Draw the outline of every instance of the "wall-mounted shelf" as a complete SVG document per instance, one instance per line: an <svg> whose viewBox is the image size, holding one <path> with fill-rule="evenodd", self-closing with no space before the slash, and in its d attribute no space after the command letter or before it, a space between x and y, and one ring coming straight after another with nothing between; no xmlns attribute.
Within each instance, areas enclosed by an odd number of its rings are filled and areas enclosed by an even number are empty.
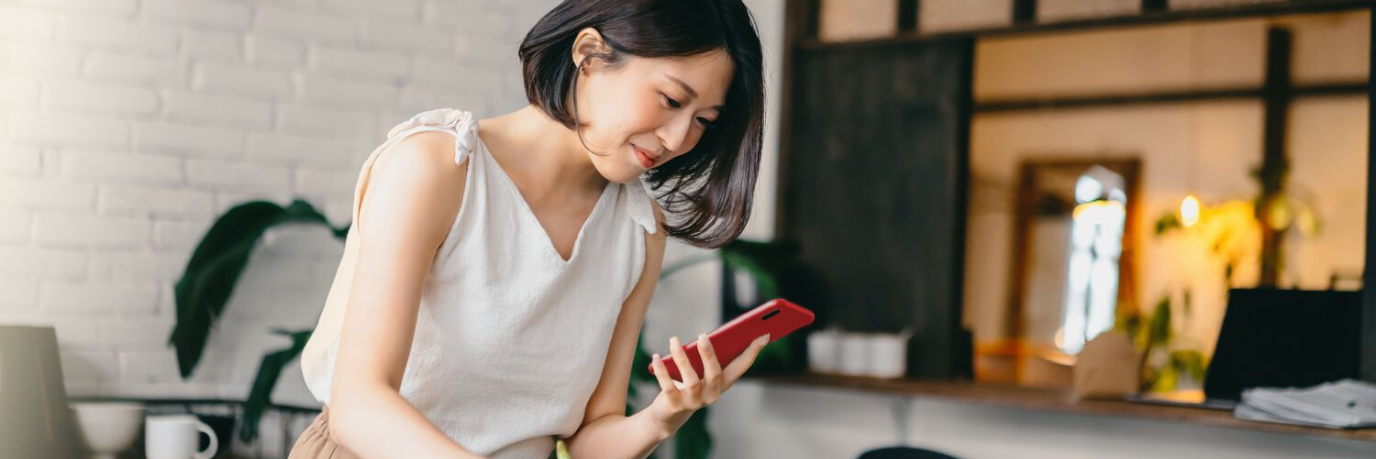
<svg viewBox="0 0 1376 459"><path fill-rule="evenodd" d="M1068 390L1043 389L964 382L942 382L880 379L876 378L811 374L747 377L753 380L772 385L852 390L879 394L952 401L971 404L1063 413L1146 419L1167 422L1179 422L1227 428L1331 438L1342 438L1376 443L1376 428L1349 430L1330 429L1246 421L1235 418L1230 411L1136 403L1107 400L1087 400L1075 401Z"/></svg>
<svg viewBox="0 0 1376 459"><path fill-rule="evenodd" d="M1138 14L1089 19L1042 22L1021 23L956 31L933 32L905 31L889 37L859 40L829 42L810 37L801 37L797 47L804 49L818 49L898 45L909 43L944 40L965 37L991 37L1116 28L1160 24L1175 24L1204 21L1214 21L1291 14L1309 14L1339 12L1373 7L1372 0L1305 0L1253 4L1193 10L1150 11Z"/></svg>
<svg viewBox="0 0 1376 459"><path fill-rule="evenodd" d="M1077 96L1059 96L1019 99L985 99L976 101L973 108L976 113L993 113L1014 111L1049 110L1152 104L1254 99L1263 100L1267 94L1264 87L1248 88L1169 91L1135 94L1120 94ZM1336 82L1296 86L1290 89L1291 97L1354 96L1367 96L1368 82Z"/></svg>

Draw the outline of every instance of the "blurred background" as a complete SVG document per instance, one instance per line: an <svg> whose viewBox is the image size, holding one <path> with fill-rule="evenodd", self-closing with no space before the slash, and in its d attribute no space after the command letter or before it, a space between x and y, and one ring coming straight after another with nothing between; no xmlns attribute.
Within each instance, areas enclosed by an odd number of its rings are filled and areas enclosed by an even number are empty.
<svg viewBox="0 0 1376 459"><path fill-rule="evenodd" d="M655 455L662 458L852 458L879 447L908 443L962 458L1373 457L1376 432L1250 423L1223 411L1083 399L1082 354L1100 334L1123 336L1135 353L1098 362L1131 375L1128 393L1202 398L1233 290L1326 292L1284 311L1352 327L1353 340L1304 355L1352 354L1343 370L1376 382L1376 301L1362 298L1369 239L1371 3L1344 0L748 0L764 45L768 94L764 156L752 216L741 243L711 252L672 242L645 326L642 349L658 353L669 338L706 332L766 299L784 296L817 312L817 323L769 347L757 370ZM424 110L452 106L489 118L526 105L515 47L553 0L0 0L0 326L0 334L32 335L60 366L5 368L27 361L0 351L0 375L35 374L43 396L0 395L53 404L127 402L154 412L198 413L222 435L219 457L280 457L320 408L306 389L292 349L316 323L341 255L358 168L391 127ZM191 291L217 292L223 300L214 314L179 310ZM195 266L197 249L238 259L243 274ZM277 204L268 218L233 217L232 208L255 200ZM204 239L217 222L237 239L217 247ZM31 419L7 419L8 439L19 439ZM1271 336L1271 342L1305 341L1309 328ZM655 386L639 380L641 404L653 397ZM1342 302L1358 320L1333 311ZM1273 354L1241 352L1256 361Z"/></svg>

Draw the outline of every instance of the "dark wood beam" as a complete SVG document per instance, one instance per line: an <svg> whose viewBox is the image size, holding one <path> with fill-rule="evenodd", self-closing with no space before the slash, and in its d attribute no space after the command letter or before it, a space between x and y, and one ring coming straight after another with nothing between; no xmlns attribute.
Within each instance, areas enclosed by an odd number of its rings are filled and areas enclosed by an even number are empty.
<svg viewBox="0 0 1376 459"><path fill-rule="evenodd" d="M802 0L803 7L800 19L803 26L802 33L799 38L806 40L817 40L820 35L820 6L821 0Z"/></svg>
<svg viewBox="0 0 1376 459"><path fill-rule="evenodd" d="M1168 11L1168 0L1142 0L1140 9L1143 14L1155 13L1159 13Z"/></svg>
<svg viewBox="0 0 1376 459"><path fill-rule="evenodd" d="M975 113L988 113L1039 110L1059 110L1064 109L1191 102L1249 99L1260 99L1265 97L1265 88L1235 88L1183 91L1170 91L1136 94L1115 94L1024 99L986 100L974 104ZM1292 88L1291 92L1294 97L1342 96L1363 95L1368 94L1368 83L1340 83L1309 85Z"/></svg>
<svg viewBox="0 0 1376 459"><path fill-rule="evenodd" d="M951 377L974 380L974 339L973 330L964 328L964 302L968 228L971 167L970 153L971 125L974 118L973 105L973 87L975 52L975 40L969 39L963 66L958 72L962 73L957 91L960 95L957 101L956 116L961 122L957 124L956 131L953 137L956 176L953 188L956 195L953 204L955 208L954 237L952 242L956 255L951 268L955 274L951 276L951 285L955 333L956 337L951 341L957 348L949 352L953 360Z"/></svg>
<svg viewBox="0 0 1376 459"><path fill-rule="evenodd" d="M1036 22L1037 0L1013 0L1012 22L1016 24L1030 24Z"/></svg>
<svg viewBox="0 0 1376 459"><path fill-rule="evenodd" d="M1366 227L1365 258L1363 278L1363 288L1362 343L1361 361L1362 379L1376 383L1376 267L1376 238L1376 186L1372 186L1376 181L1376 141L1370 134L1376 131L1376 104L1369 103L1376 94L1376 72L1368 72L1368 151L1368 172L1367 183L1368 197L1366 213ZM1371 37L1371 51L1370 62L1376 65L1376 32ZM1376 11L1373 10L1371 30L1376 31Z"/></svg>
<svg viewBox="0 0 1376 459"><path fill-rule="evenodd" d="M1198 10L1168 10L1145 14L1043 23L1021 23L960 31L925 33L919 30L911 33L901 33L894 37L831 43L819 42L815 33L807 40L800 43L800 47L807 49L826 48L845 48L875 46L892 46L915 42L921 42L971 36L979 38L1028 35L1163 24L1177 24L1197 22L1208 22L1232 19L1306 13L1324 13L1371 9L1372 0L1305 0L1259 3Z"/></svg>
<svg viewBox="0 0 1376 459"><path fill-rule="evenodd" d="M1260 286L1274 287L1278 284L1284 240L1283 233L1275 231L1268 223L1271 203L1281 197L1287 181L1289 165L1285 149L1288 116L1291 99L1291 33L1285 28L1273 27L1268 32L1267 54L1264 93L1263 160L1258 174L1262 189L1259 205L1256 210L1258 218L1262 220L1262 244Z"/></svg>
<svg viewBox="0 0 1376 459"><path fill-rule="evenodd" d="M913 33L917 32L919 8L919 0L898 0L898 5L897 30L901 33Z"/></svg>
<svg viewBox="0 0 1376 459"><path fill-rule="evenodd" d="M820 6L820 0L785 0L784 29L784 37L781 61L780 114L780 134L778 156L779 167L776 184L774 232L776 238L785 233L783 213L788 201L791 188L790 174L783 173L793 151L791 134L793 123L791 115L794 103L801 95L797 94L794 69L800 55L799 44L817 37L817 25Z"/></svg>

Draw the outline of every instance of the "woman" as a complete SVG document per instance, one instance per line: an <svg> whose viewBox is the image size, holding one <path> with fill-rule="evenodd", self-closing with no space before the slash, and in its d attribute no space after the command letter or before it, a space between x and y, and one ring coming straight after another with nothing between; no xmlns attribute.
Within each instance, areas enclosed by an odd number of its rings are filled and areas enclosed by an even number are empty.
<svg viewBox="0 0 1376 459"><path fill-rule="evenodd" d="M355 194L354 220L339 269L314 334L301 358L308 387L326 408L301 435L290 458L548 458L558 435L575 458L642 458L676 430L698 409L714 403L749 367L770 336L762 336L740 357L722 369L704 336L698 336L705 372L695 375L678 338L669 340L672 357L685 372L682 383L669 379L656 353L654 360L661 392L649 407L627 418L625 401L637 337L659 273L667 236L703 247L718 247L739 236L747 221L760 158L764 96L760 42L747 9L739 0L567 0L543 17L526 36L519 50L529 107L482 121L459 109L426 111L393 128L362 167Z"/></svg>

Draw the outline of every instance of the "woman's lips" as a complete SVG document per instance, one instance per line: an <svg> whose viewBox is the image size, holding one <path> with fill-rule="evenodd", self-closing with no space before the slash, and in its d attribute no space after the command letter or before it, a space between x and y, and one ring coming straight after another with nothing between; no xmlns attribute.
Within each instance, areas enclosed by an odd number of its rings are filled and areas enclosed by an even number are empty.
<svg viewBox="0 0 1376 459"><path fill-rule="evenodd" d="M642 166L647 169L652 168L656 159L643 150L638 147L633 146L638 160Z"/></svg>

